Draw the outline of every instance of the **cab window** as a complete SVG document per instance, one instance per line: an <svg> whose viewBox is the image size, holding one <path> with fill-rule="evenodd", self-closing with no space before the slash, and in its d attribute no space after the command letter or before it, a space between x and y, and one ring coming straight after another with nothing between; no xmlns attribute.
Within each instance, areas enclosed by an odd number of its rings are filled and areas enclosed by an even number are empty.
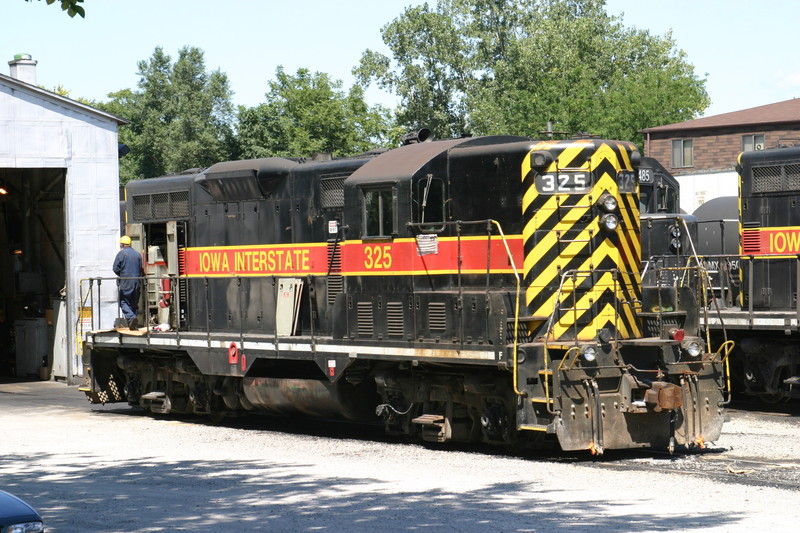
<svg viewBox="0 0 800 533"><path fill-rule="evenodd" d="M662 212L674 213L678 212L677 199L676 191L672 187L666 186L657 188L657 211Z"/></svg>
<svg viewBox="0 0 800 533"><path fill-rule="evenodd" d="M427 178L422 179L417 182L416 193L417 222L425 225L421 226L422 231L431 232L440 231L444 229L445 212L445 186L444 181L440 178L436 178L429 175Z"/></svg>
<svg viewBox="0 0 800 533"><path fill-rule="evenodd" d="M396 194L393 188L383 188L379 189L374 189L364 190L364 237L389 237L396 233L396 221L395 217L396 207Z"/></svg>

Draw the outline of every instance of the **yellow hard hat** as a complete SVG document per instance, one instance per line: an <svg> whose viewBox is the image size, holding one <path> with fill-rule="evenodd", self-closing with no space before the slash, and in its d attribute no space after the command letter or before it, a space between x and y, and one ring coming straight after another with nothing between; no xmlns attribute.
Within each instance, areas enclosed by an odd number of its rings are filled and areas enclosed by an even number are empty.
<svg viewBox="0 0 800 533"><path fill-rule="evenodd" d="M131 239L129 236L125 235L120 238L120 243L126 245L130 245L131 243Z"/></svg>

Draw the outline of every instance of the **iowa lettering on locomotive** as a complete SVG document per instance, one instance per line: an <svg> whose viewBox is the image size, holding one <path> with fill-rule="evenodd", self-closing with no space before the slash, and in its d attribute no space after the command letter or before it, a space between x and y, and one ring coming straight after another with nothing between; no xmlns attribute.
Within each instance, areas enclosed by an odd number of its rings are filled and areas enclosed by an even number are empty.
<svg viewBox="0 0 800 533"><path fill-rule="evenodd" d="M148 272L141 324L169 324L169 331L133 332L99 323L84 336L90 381L84 391L92 402L127 402L156 413L199 413L215 417L255 410L292 415L383 422L387 432L435 442L457 441L529 446L554 438L564 450L693 447L718 438L722 426L725 373L721 355L710 352L698 332L698 292L692 267L649 270L643 278L637 174L641 158L631 143L596 139L538 141L509 135L432 141L421 134L400 148L350 158L318 160L273 158L219 163L201 172L128 183L127 230L147 258Z"/></svg>

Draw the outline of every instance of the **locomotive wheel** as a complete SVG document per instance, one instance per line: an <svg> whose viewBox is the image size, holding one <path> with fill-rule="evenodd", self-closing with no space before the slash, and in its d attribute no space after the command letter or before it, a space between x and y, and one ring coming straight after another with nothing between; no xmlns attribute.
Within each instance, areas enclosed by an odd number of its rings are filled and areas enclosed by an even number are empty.
<svg viewBox="0 0 800 533"><path fill-rule="evenodd" d="M775 404L789 401L790 397L781 392L776 392L772 393L768 393L760 394L758 396L761 401L771 404Z"/></svg>

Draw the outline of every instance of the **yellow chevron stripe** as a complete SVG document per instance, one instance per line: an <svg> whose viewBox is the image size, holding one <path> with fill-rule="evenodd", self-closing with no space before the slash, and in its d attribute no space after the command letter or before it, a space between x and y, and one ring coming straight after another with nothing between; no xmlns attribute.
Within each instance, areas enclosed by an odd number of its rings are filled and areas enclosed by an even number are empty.
<svg viewBox="0 0 800 533"><path fill-rule="evenodd" d="M540 213L544 216L557 209L558 196L555 195L548 198L544 205L537 211L525 225L523 229L523 241L526 242L532 236L539 225L537 221L538 221ZM535 191L535 186L532 186L529 191ZM534 199L539 194L534 194ZM523 211L524 212L526 208L524 206Z"/></svg>
<svg viewBox="0 0 800 533"><path fill-rule="evenodd" d="M577 269L584 272L592 270L594 266L600 264L606 257L612 255L607 251L612 248L604 241L598 248L593 255L586 259ZM545 274L540 275L529 286L526 292L526 300L529 305L538 292L544 289L544 284L557 274L557 270L554 265L549 265L548 271L550 276L543 279L539 279ZM554 307L556 295L555 291L538 309L533 312L534 315L550 315ZM625 314L626 321L632 331L639 332L638 326L630 305L623 304L619 306ZM612 289L616 286L615 297L623 302L629 302L633 303L635 295L624 294L621 288L621 281L614 286L612 281ZM602 283L603 278L586 293L585 297L593 296L596 301L605 289ZM571 296L572 291L564 290L559 305L563 305L564 301ZM626 276L625 283L631 283L630 276L626 271L622 270L621 275ZM590 275L584 274L578 279L582 280ZM606 272L604 278L612 275ZM576 285L580 285L580 281L576 281Z"/></svg>
<svg viewBox="0 0 800 533"><path fill-rule="evenodd" d="M579 333L578 340L591 340L596 336L598 327L596 326L603 324L597 324L593 322L587 326ZM619 321L615 323L612 318L611 323L617 327L618 335L621 338L630 338L633 336L641 336L635 333L632 335L630 330L626 327L626 323ZM610 309L601 311L602 315L614 314L614 310L612 305L609 302L605 307Z"/></svg>
<svg viewBox="0 0 800 533"><path fill-rule="evenodd" d="M634 317L630 313L626 313L628 320L623 316L618 317L614 304L609 302L593 316L591 321L578 333L577 340L590 340L596 337L597 331L607 323L613 324L617 328L618 338L630 338L632 334L636 336L641 336L639 329ZM596 302L601 294L609 289L613 294L615 286L612 273L605 273L593 288L599 290L584 295L574 306L578 309L590 308L591 302ZM554 328L554 338L558 339L574 327L574 323L584 314L590 311L582 311L572 315L573 320L564 323L563 318L558 324L559 328ZM620 311L629 306L620 305ZM569 317L571 313L567 313L565 317Z"/></svg>
<svg viewBox="0 0 800 533"><path fill-rule="evenodd" d="M530 305L537 292L537 287L543 287L558 275L559 267L563 268L569 259L580 253L585 247L587 243L579 242L573 242L567 244L556 260L552 262L542 269L536 277L530 281L526 293L526 304ZM525 272L530 272L533 266L536 262L536 256L541 257L554 246L558 245L558 239L555 228L554 230L546 234L544 238L525 258ZM586 240L590 238L590 230L595 236L600 228L596 224L589 225L577 236L575 240ZM558 259L563 259L563 264L558 264Z"/></svg>
<svg viewBox="0 0 800 533"><path fill-rule="evenodd" d="M620 163L617 154L612 147L607 143L602 143L592 155L591 160L592 168L597 168L600 164L606 160L610 160L615 168L620 168Z"/></svg>
<svg viewBox="0 0 800 533"><path fill-rule="evenodd" d="M606 271L593 286L591 290L582 296L575 305L575 309L586 309L601 296L605 289L609 289L614 292L615 284L612 274ZM565 314L553 328L554 338L559 339L573 327L578 318L587 311L581 311L579 312L569 312ZM589 326L595 324L595 331L587 338L582 338L578 337L578 340L589 340L595 337L598 323L603 324L609 321L613 323L617 322L613 307L609 316L606 306L601 312L593 316ZM573 286L573 293L575 288L582 280L579 278ZM563 319L572 316L572 320L566 321ZM592 274L586 274L581 277L584 278L588 277Z"/></svg>

